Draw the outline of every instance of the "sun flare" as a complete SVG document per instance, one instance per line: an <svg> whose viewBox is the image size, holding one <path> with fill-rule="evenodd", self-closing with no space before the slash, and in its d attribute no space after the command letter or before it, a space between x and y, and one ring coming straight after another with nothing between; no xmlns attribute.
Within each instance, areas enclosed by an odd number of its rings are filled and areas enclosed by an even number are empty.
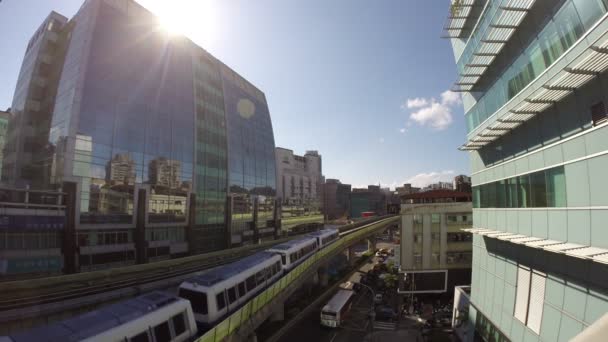
<svg viewBox="0 0 608 342"><path fill-rule="evenodd" d="M211 44L216 38L216 5L214 0L141 0L142 4L153 12L159 18L161 29L172 35L184 35L203 44Z"/></svg>

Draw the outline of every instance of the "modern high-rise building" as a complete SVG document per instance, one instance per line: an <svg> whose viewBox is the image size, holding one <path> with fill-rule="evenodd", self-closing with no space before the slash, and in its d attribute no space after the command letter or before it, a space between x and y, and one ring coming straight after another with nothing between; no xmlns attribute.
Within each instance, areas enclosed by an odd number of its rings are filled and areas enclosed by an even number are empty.
<svg viewBox="0 0 608 342"><path fill-rule="evenodd" d="M323 212L328 221L342 218L346 218L349 214L349 200L351 189L351 185L342 183L336 179L327 179L322 188L323 200Z"/></svg>
<svg viewBox="0 0 608 342"><path fill-rule="evenodd" d="M372 212L377 216L385 215L387 211L387 205L390 199L390 194L382 190L379 185L368 185L368 188L353 188L350 194L350 205L349 203L350 218L361 218L363 212Z"/></svg>
<svg viewBox="0 0 608 342"><path fill-rule="evenodd" d="M307 151L303 156L295 155L292 150L277 147L275 151L275 155L277 166L277 195L281 200L284 205L292 205L308 207L314 209L318 209L322 203L321 194L321 187L324 181L322 173L322 159L318 151Z"/></svg>
<svg viewBox="0 0 608 342"><path fill-rule="evenodd" d="M66 229L77 236L73 249L65 249L67 263L77 269L91 269L216 250L260 238L261 233L275 230L275 192L276 186L273 130L265 94L220 61L185 37L168 34L161 26L157 17L132 0L87 0L71 20L52 12L31 39L24 58L13 102L2 178L11 184L39 188L59 188L75 194L76 210Z"/></svg>
<svg viewBox="0 0 608 342"><path fill-rule="evenodd" d="M608 165L608 123L607 119L608 79L608 2L600 0L495 0L461 0L452 2L445 32L452 44L459 76L454 89L462 94L468 131L465 144L459 149L469 151L473 192L473 265L468 316L460 321L469 327L466 341L568 341L608 312L608 208L608 186L606 180Z"/></svg>
<svg viewBox="0 0 608 342"><path fill-rule="evenodd" d="M9 109L6 111L1 111L0 109L0 181L1 179L1 167L3 159L3 153L6 140L8 125L10 118L10 114Z"/></svg>

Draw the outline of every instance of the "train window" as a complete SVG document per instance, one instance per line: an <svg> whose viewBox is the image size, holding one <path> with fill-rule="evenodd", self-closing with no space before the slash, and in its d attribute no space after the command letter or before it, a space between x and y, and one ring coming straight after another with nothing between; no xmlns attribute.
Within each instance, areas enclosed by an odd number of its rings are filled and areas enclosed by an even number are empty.
<svg viewBox="0 0 608 342"><path fill-rule="evenodd" d="M245 282L242 282L238 284L238 286L239 296L242 297L246 294Z"/></svg>
<svg viewBox="0 0 608 342"><path fill-rule="evenodd" d="M173 326L176 337L177 336L181 335L182 333L186 331L186 327L185 322L184 315L185 314L181 313L172 317Z"/></svg>
<svg viewBox="0 0 608 342"><path fill-rule="evenodd" d="M190 301L193 311L197 313L205 315L208 313L207 304L207 297L205 293L180 288L178 296Z"/></svg>
<svg viewBox="0 0 608 342"><path fill-rule="evenodd" d="M221 292L216 295L216 297L217 307L218 311L223 309L226 305L224 292Z"/></svg>
<svg viewBox="0 0 608 342"><path fill-rule="evenodd" d="M247 291L251 291L256 287L255 276L252 275L246 279Z"/></svg>
<svg viewBox="0 0 608 342"><path fill-rule="evenodd" d="M265 279L265 274L264 270L261 271L256 273L256 283L259 284L263 283Z"/></svg>
<svg viewBox="0 0 608 342"><path fill-rule="evenodd" d="M148 333L148 331L145 331L141 333L130 338L129 341L132 342L148 342L150 341Z"/></svg>
<svg viewBox="0 0 608 342"><path fill-rule="evenodd" d="M282 263L284 265L286 265L286 255L281 255Z"/></svg>
<svg viewBox="0 0 608 342"><path fill-rule="evenodd" d="M156 342L170 342L172 338L171 337L171 333L170 331L168 322L164 322L154 327L154 331Z"/></svg>
<svg viewBox="0 0 608 342"><path fill-rule="evenodd" d="M229 303L231 304L235 302L237 299L236 286L234 287L232 287L227 290Z"/></svg>

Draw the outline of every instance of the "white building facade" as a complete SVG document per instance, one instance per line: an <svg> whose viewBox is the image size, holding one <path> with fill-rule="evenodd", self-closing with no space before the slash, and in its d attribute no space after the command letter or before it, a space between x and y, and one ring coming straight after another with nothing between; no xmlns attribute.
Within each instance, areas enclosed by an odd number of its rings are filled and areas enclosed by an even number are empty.
<svg viewBox="0 0 608 342"><path fill-rule="evenodd" d="M275 150L275 155L277 174L277 195L281 200L282 204L287 205L300 205L310 207L319 207L321 202L321 187L324 181L322 173L322 162L321 155L316 151L307 151L303 156L295 155L292 150L278 147Z"/></svg>

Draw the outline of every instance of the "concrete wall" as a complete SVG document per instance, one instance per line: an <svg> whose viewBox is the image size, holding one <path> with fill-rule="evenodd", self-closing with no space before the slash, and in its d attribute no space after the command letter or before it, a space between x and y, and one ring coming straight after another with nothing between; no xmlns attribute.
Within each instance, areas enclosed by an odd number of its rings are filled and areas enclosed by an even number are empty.
<svg viewBox="0 0 608 342"><path fill-rule="evenodd" d="M402 205L401 216L401 261L402 269L435 269L458 268L469 268L471 263L459 263L457 264L449 263L446 256L448 252L467 252L472 250L470 242L456 242L452 243L447 241L447 234L452 233L461 232L461 229L471 227L470 221L462 222L448 222L447 215L454 215L460 218L466 215L470 219L472 207L471 202L456 202L454 203L419 204L406 204ZM420 238L415 236L415 217L421 219L422 226L421 237L421 255L422 260L420 265L416 265L414 255L418 253L418 249L415 245L415 241ZM438 225L439 240L433 240L433 234L432 230L433 224ZM432 223L432 214L439 214L439 223ZM434 263L433 253L439 253L439 264ZM438 243L439 248L435 248Z"/></svg>

